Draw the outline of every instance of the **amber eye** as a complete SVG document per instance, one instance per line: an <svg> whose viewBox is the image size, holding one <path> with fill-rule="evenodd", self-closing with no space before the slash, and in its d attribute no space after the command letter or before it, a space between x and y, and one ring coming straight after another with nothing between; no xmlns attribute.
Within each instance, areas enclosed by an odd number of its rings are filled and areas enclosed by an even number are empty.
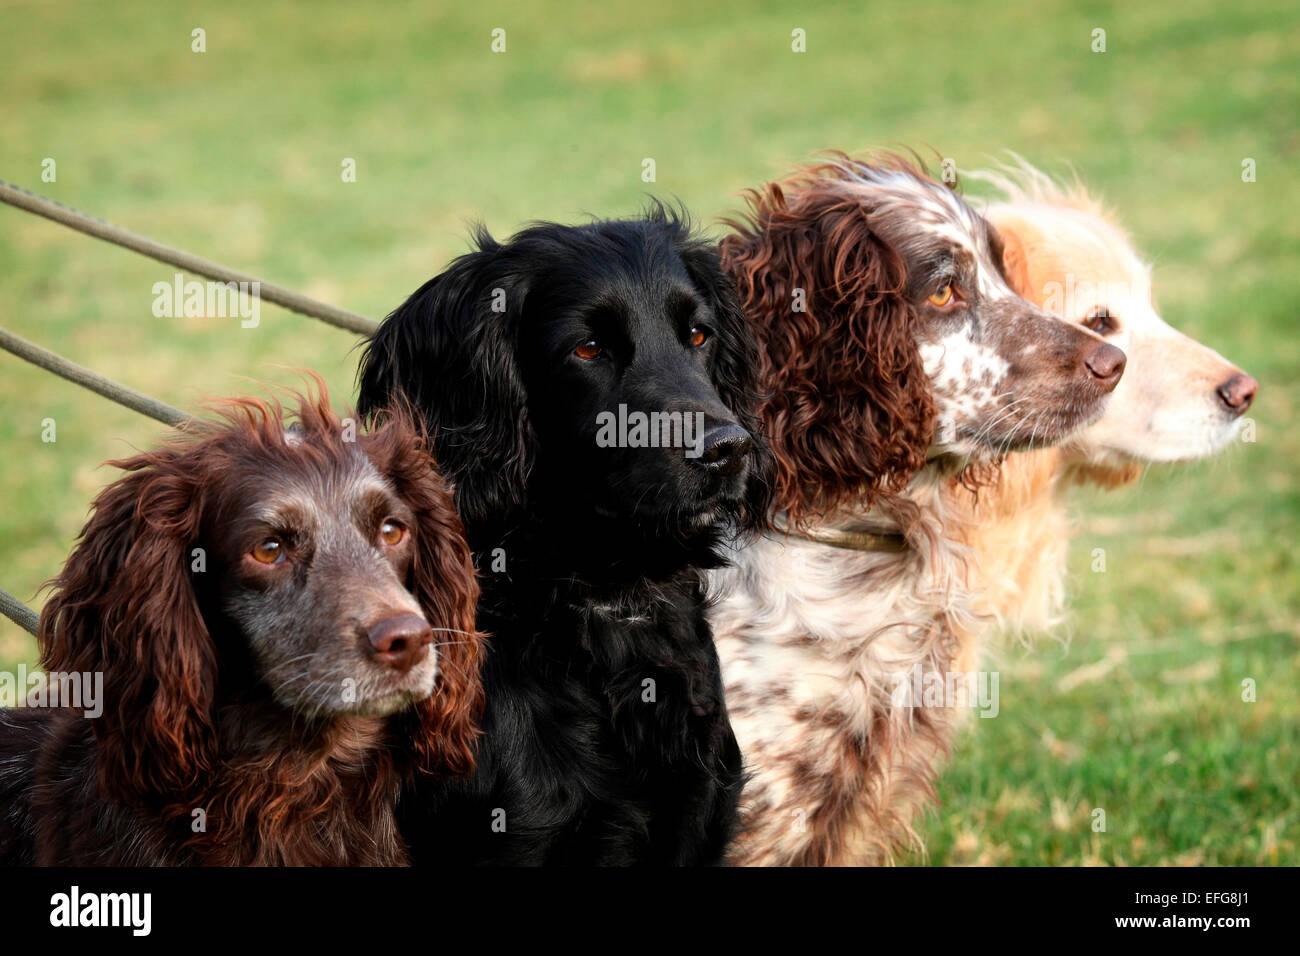
<svg viewBox="0 0 1300 956"><path fill-rule="evenodd" d="M937 307L941 307L945 306L951 301L953 294L952 286L949 284L945 284L928 297L928 301Z"/></svg>
<svg viewBox="0 0 1300 956"><path fill-rule="evenodd" d="M575 349L574 354L583 359L589 360L597 357L602 351L601 346L594 340L589 340Z"/></svg>
<svg viewBox="0 0 1300 956"><path fill-rule="evenodd" d="M1100 335L1107 335L1113 333L1117 327L1117 323L1106 307L1099 307L1085 320L1084 324L1086 328Z"/></svg>
<svg viewBox="0 0 1300 956"><path fill-rule="evenodd" d="M404 539L406 532L404 526L397 522L392 520L387 520L381 525L380 532L380 537L383 543L389 546L395 546L400 543Z"/></svg>
<svg viewBox="0 0 1300 956"><path fill-rule="evenodd" d="M281 542L273 537L260 543L251 550L250 554L257 562L270 565L278 563L283 555L283 548Z"/></svg>
<svg viewBox="0 0 1300 956"><path fill-rule="evenodd" d="M710 332L706 327L697 326L690 329L690 345L694 348L700 347L707 341L710 336Z"/></svg>

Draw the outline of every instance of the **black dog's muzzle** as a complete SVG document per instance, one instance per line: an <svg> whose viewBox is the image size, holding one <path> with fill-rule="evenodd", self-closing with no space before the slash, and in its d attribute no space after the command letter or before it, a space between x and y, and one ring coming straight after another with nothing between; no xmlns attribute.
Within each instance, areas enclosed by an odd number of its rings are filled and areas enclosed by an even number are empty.
<svg viewBox="0 0 1300 956"><path fill-rule="evenodd" d="M711 473L722 476L734 475L742 469L745 459L753 445L752 436L743 428L735 424L717 426L705 435L701 454L694 461Z"/></svg>

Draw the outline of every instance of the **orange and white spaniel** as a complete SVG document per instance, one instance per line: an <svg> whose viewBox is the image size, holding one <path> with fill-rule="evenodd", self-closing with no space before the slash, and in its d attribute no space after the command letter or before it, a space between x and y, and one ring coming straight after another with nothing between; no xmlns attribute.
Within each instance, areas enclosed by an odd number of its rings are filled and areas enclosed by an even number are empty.
<svg viewBox="0 0 1300 956"><path fill-rule="evenodd" d="M946 490L954 524L965 524L964 538L974 551L985 607L1013 633L1043 631L1060 621L1064 604L1067 544L1070 532L1063 494L1073 481L1116 487L1135 481L1148 463L1186 461L1210 456L1234 441L1258 389L1256 380L1213 350L1171 327L1158 313L1152 297L1152 274L1112 215L1079 184L1064 187L1022 161L1019 168L973 176L994 186L1003 196L984 211L1004 240L1003 262L1009 284L1022 297L1098 334L1127 353L1127 369L1100 419L1058 446L1008 455L995 485L980 489L977 497L954 482ZM971 639L958 663L961 671L977 668L977 640Z"/></svg>

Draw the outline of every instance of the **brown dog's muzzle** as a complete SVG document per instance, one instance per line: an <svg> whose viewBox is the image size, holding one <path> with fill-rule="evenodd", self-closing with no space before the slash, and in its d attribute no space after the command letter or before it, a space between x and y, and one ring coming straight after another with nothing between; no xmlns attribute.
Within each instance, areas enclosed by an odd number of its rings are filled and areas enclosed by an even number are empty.
<svg viewBox="0 0 1300 956"><path fill-rule="evenodd" d="M1127 362L1125 353L1093 332L1053 315L1027 303L1023 303L1025 311L1023 321L1013 326L1012 338L1020 357L1018 364L1022 375L1038 380L1043 387L1084 388L1080 396L1090 394L1099 398L1113 391L1121 379Z"/></svg>
<svg viewBox="0 0 1300 956"><path fill-rule="evenodd" d="M366 634L365 650L372 659L389 666L401 673L405 673L427 656L429 646L433 640L432 629L422 616L408 613L382 619L368 628Z"/></svg>

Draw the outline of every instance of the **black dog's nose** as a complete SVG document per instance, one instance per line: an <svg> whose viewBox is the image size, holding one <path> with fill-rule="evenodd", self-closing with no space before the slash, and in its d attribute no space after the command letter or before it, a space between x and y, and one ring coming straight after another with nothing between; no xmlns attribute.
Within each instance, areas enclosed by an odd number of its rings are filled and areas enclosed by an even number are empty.
<svg viewBox="0 0 1300 956"><path fill-rule="evenodd" d="M1217 393L1230 411L1237 415L1243 414L1250 406L1256 395L1258 388L1258 382L1252 377L1243 373L1237 373L1217 389Z"/></svg>
<svg viewBox="0 0 1300 956"><path fill-rule="evenodd" d="M427 648L433 639L432 629L422 617L410 613L384 619L371 626L367 632L367 647L371 657L392 667L402 673L407 672L427 654Z"/></svg>
<svg viewBox="0 0 1300 956"><path fill-rule="evenodd" d="M738 425L730 424L718 427L707 433L704 438L701 454L696 460L705 468L720 475L731 475L737 473L743 466L744 460L753 445L752 438L746 430Z"/></svg>
<svg viewBox="0 0 1300 956"><path fill-rule="evenodd" d="M1085 358L1085 364L1088 370L1108 391L1113 389L1119 382L1126 364L1126 354L1114 346L1107 344L1100 344Z"/></svg>

